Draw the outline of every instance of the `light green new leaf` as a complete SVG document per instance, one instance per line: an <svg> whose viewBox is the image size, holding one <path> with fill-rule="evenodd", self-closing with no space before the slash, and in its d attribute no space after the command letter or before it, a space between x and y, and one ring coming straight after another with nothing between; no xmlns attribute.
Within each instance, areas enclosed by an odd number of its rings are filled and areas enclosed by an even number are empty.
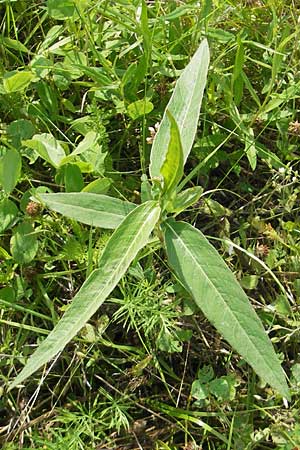
<svg viewBox="0 0 300 450"><path fill-rule="evenodd" d="M89 131L84 138L79 144L76 148L69 156L73 156L78 155L88 150L92 147L96 145L99 138L99 135L94 131Z"/></svg>
<svg viewBox="0 0 300 450"><path fill-rule="evenodd" d="M43 133L41 134L37 134L32 137L32 139L22 141L23 145L34 150L46 161L52 165L57 169L61 162L65 157L65 152L63 148L57 140L51 134L47 133Z"/></svg>
<svg viewBox="0 0 300 450"><path fill-rule="evenodd" d="M92 272L74 298L69 308L55 327L30 358L26 365L21 372L10 385L9 389L13 388L22 382L64 348L67 343L74 337L101 305L116 286L141 248L145 246L154 227L158 220L160 213L160 209L157 202L150 201L139 206L129 214L111 236L103 252L99 262L99 268Z"/></svg>
<svg viewBox="0 0 300 450"><path fill-rule="evenodd" d="M209 49L206 39L201 44L189 63L183 71L176 84L174 91L166 109L170 111L174 118L177 124L179 129L185 162L190 152L194 139L196 133L203 93L206 82L209 60ZM151 153L150 172L151 178L160 176L161 169L166 157L168 146L170 139L170 124L165 113L153 143Z"/></svg>
<svg viewBox="0 0 300 450"><path fill-rule="evenodd" d="M4 89L6 93L19 92L24 91L29 85L33 79L34 78L34 74L32 72L28 71L14 71L10 72L4 73L3 82Z"/></svg>
<svg viewBox="0 0 300 450"><path fill-rule="evenodd" d="M170 139L166 155L166 158L162 166L161 171L164 181L163 191L165 195L171 196L173 192L176 188L179 182L183 175L183 154L179 130L175 120L171 113L169 111L165 111L170 122Z"/></svg>
<svg viewBox="0 0 300 450"><path fill-rule="evenodd" d="M123 201L119 199L103 195L86 192L74 193L62 193L40 194L37 198L42 200L49 208L68 217L83 223L97 227L112 229L115 229L130 212L137 206L132 203Z"/></svg>
<svg viewBox="0 0 300 450"><path fill-rule="evenodd" d="M142 100L138 100L128 105L127 110L128 115L134 120L145 115L149 114L153 109L153 103L146 98Z"/></svg>
<svg viewBox="0 0 300 450"><path fill-rule="evenodd" d="M94 193L99 194L106 194L109 190L113 182L112 179L105 177L101 178L99 178L91 182L85 186L82 190L84 192Z"/></svg>
<svg viewBox="0 0 300 450"><path fill-rule="evenodd" d="M260 320L251 306L246 295L225 263L218 253L199 230L186 223L170 220L166 222L165 239L169 261L178 278L189 292L208 319L232 346L252 366L256 373L288 399L289 393L284 374L276 354Z"/></svg>

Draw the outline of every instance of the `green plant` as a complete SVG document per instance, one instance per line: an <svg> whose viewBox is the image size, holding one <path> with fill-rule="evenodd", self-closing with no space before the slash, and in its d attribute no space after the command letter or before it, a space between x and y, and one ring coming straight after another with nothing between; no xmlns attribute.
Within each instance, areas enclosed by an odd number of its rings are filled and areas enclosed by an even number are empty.
<svg viewBox="0 0 300 450"><path fill-rule="evenodd" d="M40 194L39 199L52 209L83 222L105 228L116 228L101 255L98 268L91 273L56 326L31 357L21 372L10 385L9 389L14 388L63 349L85 324L115 288L141 249L155 241L160 241L166 252L169 264L178 279L207 317L223 336L243 357L261 377L284 396L289 398L289 392L283 371L269 339L259 319L239 284L218 253L201 232L188 223L175 221L175 216L199 200L203 189L195 187L179 192L178 186L184 172L184 165L190 152L196 132L203 92L205 86L209 60L208 41L204 40L190 62L180 76L154 140L151 152L150 173L150 181L143 175L141 194L143 203L137 206L98 194L91 194L87 192L54 194Z"/></svg>

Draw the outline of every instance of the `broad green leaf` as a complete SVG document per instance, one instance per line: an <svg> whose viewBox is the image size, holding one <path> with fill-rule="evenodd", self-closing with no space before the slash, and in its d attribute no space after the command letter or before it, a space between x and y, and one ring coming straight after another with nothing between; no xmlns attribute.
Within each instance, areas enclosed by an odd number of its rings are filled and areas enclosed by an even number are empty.
<svg viewBox="0 0 300 450"><path fill-rule="evenodd" d="M132 203L123 201L116 198L103 195L86 192L81 192L77 193L61 193L41 194L37 197L49 208L77 221L97 227L112 229L115 229L122 221L136 206Z"/></svg>
<svg viewBox="0 0 300 450"><path fill-rule="evenodd" d="M235 398L236 392L235 386L237 385L237 380L232 374L228 376L223 376L219 378L217 378L213 380L209 383L209 389L210 393L214 395L218 400L223 401L231 401Z"/></svg>
<svg viewBox="0 0 300 450"><path fill-rule="evenodd" d="M171 112L178 126L180 134L184 157L183 158L185 162L191 150L194 139L196 133L203 93L206 82L209 60L209 49L206 39L201 44L189 63L183 71L177 82L171 98L167 106L167 110ZM170 123L165 112L159 129L155 137L152 147L151 153L150 172L151 178L160 176L161 168L165 160L170 138Z"/></svg>
<svg viewBox="0 0 300 450"><path fill-rule="evenodd" d="M170 197L177 186L179 182L183 175L183 154L179 130L175 120L172 115L168 110L167 112L167 116L170 123L170 139L166 155L166 158L162 166L161 170L161 174L164 180L163 191L165 195Z"/></svg>
<svg viewBox="0 0 300 450"><path fill-rule="evenodd" d="M37 77L41 78L41 79L46 77L50 72L53 65L53 64L49 58L48 60L45 56L37 55L33 57L33 58L30 65L33 72L34 72Z"/></svg>
<svg viewBox="0 0 300 450"><path fill-rule="evenodd" d="M66 72L67 71L68 72L68 76L73 80L75 80L83 76L83 73L80 67L86 67L88 63L87 62L87 58L85 53L81 52L77 50L70 50L67 52L63 62L63 66Z"/></svg>
<svg viewBox="0 0 300 450"><path fill-rule="evenodd" d="M56 92L53 86L44 80L40 80L39 82L35 84L35 88L37 92L39 98L44 111L48 113L52 120L55 120L59 113L59 100Z"/></svg>
<svg viewBox="0 0 300 450"><path fill-rule="evenodd" d="M63 37L64 29L63 25L55 25L51 27L42 41L39 46L38 55L35 56L37 56L46 53L50 46L56 41L60 42L58 38ZM59 39L62 40L64 39Z"/></svg>
<svg viewBox="0 0 300 450"><path fill-rule="evenodd" d="M76 12L76 5L74 1L75 0L47 0L47 11L48 15L54 19L59 20L65 20L71 17L73 17Z"/></svg>
<svg viewBox="0 0 300 450"><path fill-rule="evenodd" d="M106 194L109 190L113 182L112 179L105 177L101 178L99 178L91 182L82 189L82 192L86 192L100 194Z"/></svg>
<svg viewBox="0 0 300 450"><path fill-rule="evenodd" d="M172 201L170 205L168 205L168 211L171 212L179 213L183 211L191 206L198 201L204 189L200 186L194 186L196 187L189 188L183 191L176 195L176 196Z"/></svg>
<svg viewBox="0 0 300 450"><path fill-rule="evenodd" d="M128 115L134 120L145 115L149 114L153 109L153 103L148 100L146 98L142 100L138 100L128 105L127 110Z"/></svg>
<svg viewBox="0 0 300 450"><path fill-rule="evenodd" d="M6 198L4 198L0 203L0 233L1 233L12 225L18 213L18 209L14 202Z"/></svg>
<svg viewBox="0 0 300 450"><path fill-rule="evenodd" d="M18 151L13 148L9 148L1 159L0 162L0 186L1 184L5 193L10 194L13 190L17 183L21 173L22 162L21 157Z"/></svg>
<svg viewBox="0 0 300 450"><path fill-rule="evenodd" d="M100 138L99 134L93 131L89 131L73 152L65 157L60 161L60 166L72 162L76 163L79 167L82 172L95 172L101 174L105 172L105 160L108 152L103 152L103 148L100 142Z"/></svg>
<svg viewBox="0 0 300 450"><path fill-rule="evenodd" d="M84 182L82 174L79 168L76 164L65 164L67 165L63 166L64 172L64 180L65 188L66 192L79 192L83 189L84 185Z"/></svg>
<svg viewBox="0 0 300 450"><path fill-rule="evenodd" d="M58 167L60 163L65 157L65 152L63 148L60 144L51 134L47 133L43 133L41 134L37 134L32 137L32 139L26 140L22 142L25 146L30 148L36 151L44 160L48 162L56 168Z"/></svg>
<svg viewBox="0 0 300 450"><path fill-rule="evenodd" d="M284 373L276 354L259 318L250 304L246 295L225 263L218 253L199 230L186 223L169 220L165 226L165 238L168 257L171 266L179 279L208 319L232 346L252 366L256 373L288 399L289 393Z"/></svg>
<svg viewBox="0 0 300 450"><path fill-rule="evenodd" d="M95 145L96 145L99 138L99 135L94 131L89 131L84 138L78 145L76 148L69 156L73 156L78 155L88 150Z"/></svg>
<svg viewBox="0 0 300 450"><path fill-rule="evenodd" d="M56 326L42 343L31 357L21 372L12 383L9 388L9 390L21 383L33 373L57 354L80 330L97 310L107 297L111 293L127 270L130 264L137 254L147 243L160 214L160 209L157 202L151 201L139 206L129 214L111 236L101 256L99 263L99 268L92 272L74 298L70 306Z"/></svg>
<svg viewBox="0 0 300 450"><path fill-rule="evenodd" d="M19 72L15 71L11 71L13 72L8 72L4 74L3 81L4 90L8 93L24 91L29 85L33 79L34 78L34 74L32 72L28 71L21 71Z"/></svg>
<svg viewBox="0 0 300 450"><path fill-rule="evenodd" d="M11 140L13 146L17 148L21 146L21 140L24 139L29 139L33 136L35 132L35 128L31 121L24 119L19 119L10 123L8 127L7 128L7 134L10 136Z"/></svg>
<svg viewBox="0 0 300 450"><path fill-rule="evenodd" d="M26 264L32 261L37 253L38 247L38 242L37 237L34 233L34 229L29 222L23 222L16 227L10 242L11 246L11 252L13 257L15 261L21 264Z"/></svg>
<svg viewBox="0 0 300 450"><path fill-rule="evenodd" d="M232 211L221 204L215 200L214 200L210 198L204 198L202 203L201 204L200 209L201 213L207 214L207 215L221 218L222 217L226 216L228 217L232 215Z"/></svg>
<svg viewBox="0 0 300 450"><path fill-rule="evenodd" d="M198 380L193 381L191 389L191 396L197 400L203 400L208 397L209 393L209 389L207 384L202 383L201 381L197 379Z"/></svg>

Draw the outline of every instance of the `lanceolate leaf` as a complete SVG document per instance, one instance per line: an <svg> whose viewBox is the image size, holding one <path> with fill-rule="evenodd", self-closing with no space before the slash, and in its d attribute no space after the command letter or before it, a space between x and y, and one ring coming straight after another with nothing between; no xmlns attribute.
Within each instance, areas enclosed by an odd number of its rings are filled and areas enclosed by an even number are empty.
<svg viewBox="0 0 300 450"><path fill-rule="evenodd" d="M204 88L205 87L209 60L209 49L206 39L201 44L188 65L186 66L176 84L174 91L166 109L170 111L174 118L179 128L185 163L191 149L194 139L197 127ZM150 172L151 178L160 176L161 169L166 157L168 146L170 139L170 124L165 113L153 143L151 153Z"/></svg>
<svg viewBox="0 0 300 450"><path fill-rule="evenodd" d="M99 268L90 275L74 298L70 306L56 326L31 357L21 372L10 385L10 389L21 383L28 377L62 350L65 346L78 332L98 309L115 287L128 268L140 249L147 244L150 235L160 215L160 209L157 202L149 201L139 206L127 216L121 224L115 231L108 242L99 261Z"/></svg>
<svg viewBox="0 0 300 450"><path fill-rule="evenodd" d="M288 398L289 394L284 373L271 343L258 317L250 304L246 295L218 253L199 230L186 223L170 220L166 222L165 239L169 261L177 276L184 286L191 294L197 304L206 316L228 342L232 345L263 379L276 389L284 396Z"/></svg>
<svg viewBox="0 0 300 450"><path fill-rule="evenodd" d="M183 173L183 154L179 130L175 120L172 115L168 110L167 115L170 122L170 140L167 151L165 160L161 169L161 175L163 176L164 182L163 190L165 194L171 196L177 185L182 177Z"/></svg>
<svg viewBox="0 0 300 450"><path fill-rule="evenodd" d="M123 201L119 199L99 194L84 192L80 192L78 193L68 193L40 194L38 198L42 200L49 208L77 221L97 227L112 229L115 229L122 221L136 206L132 203Z"/></svg>

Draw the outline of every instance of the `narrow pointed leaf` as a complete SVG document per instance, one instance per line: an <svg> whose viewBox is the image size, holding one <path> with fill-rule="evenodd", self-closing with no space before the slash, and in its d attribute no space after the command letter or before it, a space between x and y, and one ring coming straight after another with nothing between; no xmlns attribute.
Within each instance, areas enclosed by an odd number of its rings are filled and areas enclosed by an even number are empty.
<svg viewBox="0 0 300 450"><path fill-rule="evenodd" d="M119 199L99 194L84 192L77 193L68 193L40 194L37 198L42 200L45 205L51 209L73 219L86 224L103 228L114 229L122 222L122 220L137 206L132 203L123 201Z"/></svg>
<svg viewBox="0 0 300 450"><path fill-rule="evenodd" d="M194 139L196 133L203 93L206 82L209 60L209 50L207 40L203 40L193 57L182 73L176 84L174 91L166 109L170 111L174 118L178 126L180 134L184 157L183 158L185 162L190 152ZM160 176L161 169L166 157L168 146L170 139L170 124L165 113L153 143L151 152L150 171L151 178Z"/></svg>
<svg viewBox="0 0 300 450"><path fill-rule="evenodd" d="M163 192L167 195L172 195L172 193L176 188L179 182L183 175L183 154L179 130L175 120L171 113L167 110L167 114L170 124L170 139L167 152L166 154L166 158L161 169L161 175L163 176L164 182Z"/></svg>
<svg viewBox="0 0 300 450"><path fill-rule="evenodd" d="M112 235L105 248L99 262L99 268L92 272L74 298L69 308L55 327L30 358L26 365L21 372L10 385L9 390L21 383L33 373L56 355L79 331L102 304L118 283L141 248L147 244L150 235L160 215L160 209L156 202L150 201L139 206L128 215Z"/></svg>
<svg viewBox="0 0 300 450"><path fill-rule="evenodd" d="M250 304L246 295L225 263L218 253L199 230L186 223L170 220L166 222L165 239L169 261L178 278L189 292L208 319L232 346L252 366L256 373L288 399L289 393L284 374L271 342L268 337L259 318Z"/></svg>

